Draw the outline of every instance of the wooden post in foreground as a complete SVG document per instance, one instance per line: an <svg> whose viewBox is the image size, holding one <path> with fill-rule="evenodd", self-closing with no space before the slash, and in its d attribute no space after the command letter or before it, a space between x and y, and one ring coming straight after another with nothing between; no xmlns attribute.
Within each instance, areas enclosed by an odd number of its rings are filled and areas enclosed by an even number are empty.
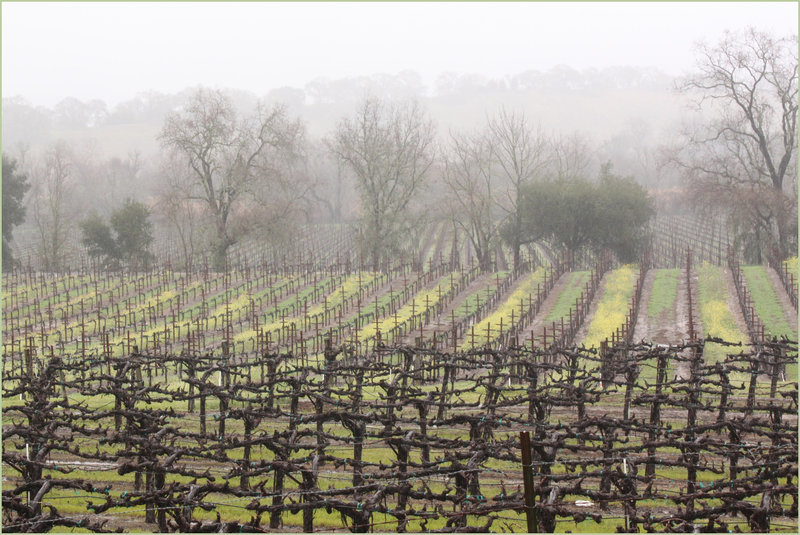
<svg viewBox="0 0 800 535"><path fill-rule="evenodd" d="M534 492L534 482L532 466L530 435L528 431L521 431L520 435L522 455L522 461L525 499L525 509L528 533L538 533L538 519L534 507L535 503Z"/></svg>

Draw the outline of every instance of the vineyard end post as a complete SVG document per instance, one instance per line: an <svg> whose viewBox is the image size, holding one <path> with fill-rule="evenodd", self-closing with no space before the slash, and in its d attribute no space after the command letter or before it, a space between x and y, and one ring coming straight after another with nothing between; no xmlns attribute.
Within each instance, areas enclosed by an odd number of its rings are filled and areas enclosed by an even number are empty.
<svg viewBox="0 0 800 535"><path fill-rule="evenodd" d="M523 480L524 484L525 504L525 509L528 533L538 533L538 521L535 509L534 480L533 476L530 437L529 431L521 431L520 436L522 455Z"/></svg>

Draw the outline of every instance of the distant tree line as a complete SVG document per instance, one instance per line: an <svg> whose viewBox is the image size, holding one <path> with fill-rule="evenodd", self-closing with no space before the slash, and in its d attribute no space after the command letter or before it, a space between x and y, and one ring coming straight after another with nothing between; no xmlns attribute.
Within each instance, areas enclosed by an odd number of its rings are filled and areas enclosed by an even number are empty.
<svg viewBox="0 0 800 535"><path fill-rule="evenodd" d="M487 270L500 243L508 246L518 269L523 246L542 239L569 250L611 250L622 261L635 260L648 241L647 230L655 209L639 176L619 176L586 136L546 132L518 109L499 108L472 130L440 132L414 95L420 80L409 73L378 81L386 87L385 96L363 98L322 137L312 137L295 111L304 97L284 87L262 101L200 88L176 101L149 97L160 113L160 161L143 165L138 152L103 162L89 147L81 153L67 143L57 142L35 158L22 149L18 160L3 157L3 267L13 265L12 232L28 217L36 238L36 252L45 270L62 270L77 221L88 252L108 268L142 269L151 262L153 231L159 227L179 242L186 268L198 254L209 252L213 269L224 270L232 246L251 236L291 246L293 228L304 221L356 222L362 259L374 267L415 247L434 220L445 221L468 240L479 264ZM717 45L702 45L698 51L698 72L679 84L707 113L663 160L684 177L686 190L700 209L724 214L741 250L754 262L766 255L783 258L797 252L797 55L791 41L752 31L726 34ZM58 108L65 121L103 121L103 106L79 106L70 100ZM542 78L532 72L514 79L521 89L548 80L570 85L581 81L564 69ZM335 89L334 82L319 80L306 89L321 98ZM633 126L628 138L613 141L624 146L647 129ZM654 154L644 151L634 156L653 167ZM281 96L290 104L274 103Z"/></svg>

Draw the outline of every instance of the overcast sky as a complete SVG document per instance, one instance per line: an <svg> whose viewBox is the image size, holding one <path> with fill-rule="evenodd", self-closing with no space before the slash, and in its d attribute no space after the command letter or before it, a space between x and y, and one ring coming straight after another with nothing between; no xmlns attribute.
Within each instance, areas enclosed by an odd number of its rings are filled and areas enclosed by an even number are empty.
<svg viewBox="0 0 800 535"><path fill-rule="evenodd" d="M34 104L51 106L68 95L84 100L100 98L112 106L145 90L172 92L200 84L212 87L246 89L263 96L269 89L285 86L301 87L318 76L332 78L416 70L431 87L440 73L449 71L499 77L531 69L546 70L563 63L579 70L624 65L657 67L669 74L682 74L693 69L693 44L699 40L716 41L725 29L740 29L749 25L780 35L797 34L798 10L797 2L563 3L237 3L38 3L2 3L2 97L22 96Z"/></svg>

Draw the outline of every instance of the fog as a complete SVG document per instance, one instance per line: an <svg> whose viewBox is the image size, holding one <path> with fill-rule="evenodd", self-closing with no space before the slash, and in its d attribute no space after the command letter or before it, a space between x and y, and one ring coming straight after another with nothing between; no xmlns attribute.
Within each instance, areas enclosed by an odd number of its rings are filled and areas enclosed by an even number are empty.
<svg viewBox="0 0 800 535"><path fill-rule="evenodd" d="M797 526L797 430L798 176L798 2L291 2L0 2L2 29L2 320L3 514L0 529L9 532L177 533L336 532L682 532L792 532Z"/></svg>
<svg viewBox="0 0 800 535"><path fill-rule="evenodd" d="M601 142L635 122L655 134L672 126L682 107L673 90L674 78L692 72L696 43L719 38L723 32L751 26L780 36L797 32L797 5L788 3L402 3L10 3L2 6L2 55L3 137L6 148L22 143L33 147L61 138L87 140L109 157L137 150L151 154L157 147L153 136L165 113L176 107L190 90L200 86L228 91L243 108L263 99L284 101L307 122L310 133L322 137L364 95L424 99L441 130L474 126L502 105L525 110L537 124L564 132L578 131Z"/></svg>
<svg viewBox="0 0 800 535"><path fill-rule="evenodd" d="M793 3L534 3L11 3L2 5L3 153L16 159L35 185L26 198L28 209L47 175L45 161L57 153L69 162L74 220L91 210L107 213L127 198L143 201L162 219L168 215L157 207L164 199L170 161L160 134L170 113L181 112L198 89L220 90L243 120L260 106L285 104L288 115L302 123L304 166L301 180L295 168L290 174L306 192L298 203L301 221L312 221L333 185L329 147L337 126L369 96L389 102L417 101L435 127L437 147L445 147L451 134L476 132L503 109L525 116L529 126L564 147L581 148L582 174L593 178L604 163L651 189L669 189L678 186L679 176L661 165L664 148L680 136L682 126L701 117L675 85L695 70L699 43L717 42L727 30L740 31L750 27L777 36L797 34L797 5ZM341 205L325 209L351 221L361 213L351 175L336 187ZM31 217L18 228L17 236L34 236Z"/></svg>
<svg viewBox="0 0 800 535"><path fill-rule="evenodd" d="M625 66L653 67L675 76L691 69L693 43L718 36L725 30L751 25L774 34L797 33L797 6L792 3L747 2L715 3L309 3L10 3L2 6L3 97L23 96L35 105L53 106L68 95L83 100L101 99L111 107L148 90L173 93L198 84L247 90L260 95L275 87L303 87L316 78L339 78L415 70L429 91L434 91L438 77L445 71L499 78L531 70L545 71L562 64L578 70Z"/></svg>

